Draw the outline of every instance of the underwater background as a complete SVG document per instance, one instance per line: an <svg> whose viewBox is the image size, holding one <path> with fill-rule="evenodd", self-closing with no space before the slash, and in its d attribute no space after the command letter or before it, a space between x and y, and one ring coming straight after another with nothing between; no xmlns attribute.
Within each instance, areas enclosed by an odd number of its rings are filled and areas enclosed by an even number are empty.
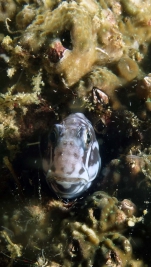
<svg viewBox="0 0 151 267"><path fill-rule="evenodd" d="M0 0L0 179L0 267L7 267L15 266L44 267L151 267L150 245L151 241L151 0L66 0ZM81 111L90 121L95 131L99 145L102 164L100 172L90 188L76 199L62 199L48 187L42 165L40 141L47 136L54 123L59 123L70 114Z"/></svg>

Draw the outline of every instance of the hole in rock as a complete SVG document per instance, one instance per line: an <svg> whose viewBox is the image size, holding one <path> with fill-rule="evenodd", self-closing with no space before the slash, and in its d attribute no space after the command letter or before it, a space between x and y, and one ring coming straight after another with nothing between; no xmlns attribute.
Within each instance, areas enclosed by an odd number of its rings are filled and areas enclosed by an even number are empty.
<svg viewBox="0 0 151 267"><path fill-rule="evenodd" d="M66 49L71 50L73 49L73 46L71 38L70 31L68 30L66 30L61 34L60 39L62 43L62 44Z"/></svg>
<svg viewBox="0 0 151 267"><path fill-rule="evenodd" d="M101 212L102 211L98 208L96 208L95 210L94 208L93 215L94 216L96 220L100 220Z"/></svg>

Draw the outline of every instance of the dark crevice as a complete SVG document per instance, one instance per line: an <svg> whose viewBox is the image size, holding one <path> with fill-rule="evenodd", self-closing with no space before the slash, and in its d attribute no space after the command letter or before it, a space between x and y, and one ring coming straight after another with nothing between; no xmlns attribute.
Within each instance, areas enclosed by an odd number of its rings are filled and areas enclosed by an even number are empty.
<svg viewBox="0 0 151 267"><path fill-rule="evenodd" d="M60 39L62 43L62 44L66 49L71 50L73 49L73 43L72 45L71 35L69 30L66 30L61 34Z"/></svg>

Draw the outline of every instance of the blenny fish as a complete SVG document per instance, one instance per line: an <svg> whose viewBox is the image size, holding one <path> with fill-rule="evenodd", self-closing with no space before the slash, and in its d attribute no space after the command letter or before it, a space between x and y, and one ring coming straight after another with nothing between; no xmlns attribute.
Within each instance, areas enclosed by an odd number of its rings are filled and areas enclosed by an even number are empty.
<svg viewBox="0 0 151 267"><path fill-rule="evenodd" d="M99 152L99 146L97 141L94 130L89 120L81 113L76 113L70 115L63 120L60 124L54 124L48 136L47 145L45 150L42 156L42 161L43 169L46 174L46 179L49 186L53 189L56 194L62 198L67 198L69 199L77 197L82 194L85 190L89 188L92 182L96 177L100 169L101 165L101 160Z"/></svg>

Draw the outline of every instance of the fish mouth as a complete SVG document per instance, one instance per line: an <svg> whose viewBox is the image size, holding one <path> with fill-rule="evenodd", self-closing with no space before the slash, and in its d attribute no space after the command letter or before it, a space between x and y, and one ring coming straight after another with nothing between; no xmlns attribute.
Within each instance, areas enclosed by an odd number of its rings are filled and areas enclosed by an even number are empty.
<svg viewBox="0 0 151 267"><path fill-rule="evenodd" d="M87 177L68 177L64 175L63 176L57 175L50 170L51 171L48 171L46 178L48 184L50 188L52 188L56 195L61 197L64 198L71 199L77 197L90 186L91 182L90 182L85 178Z"/></svg>
<svg viewBox="0 0 151 267"><path fill-rule="evenodd" d="M71 181L69 182L67 178L65 183L63 178L63 181L61 177L61 180L59 182L54 179L49 179L48 177L47 182L50 188L52 188L54 192L55 192L57 196L62 197L60 198L71 199L77 197L90 186L87 185L89 184L84 181L84 184L78 177L76 183L73 180L71 183ZM74 178L72 179L74 180Z"/></svg>
<svg viewBox="0 0 151 267"><path fill-rule="evenodd" d="M64 175L63 176L57 175L50 170L47 173L46 180L47 180L60 184L71 184L69 185L76 184L84 184L84 185L88 183L89 181L87 176L87 178L85 177L72 177L70 176L68 177Z"/></svg>
<svg viewBox="0 0 151 267"><path fill-rule="evenodd" d="M55 175L53 176L47 176L47 180L48 178L50 182L51 180L53 183L53 181L59 184L65 184L63 185L68 184L79 184L79 183L83 184L87 184L88 182L86 179L82 178L78 178L74 177L70 178L55 176Z"/></svg>

